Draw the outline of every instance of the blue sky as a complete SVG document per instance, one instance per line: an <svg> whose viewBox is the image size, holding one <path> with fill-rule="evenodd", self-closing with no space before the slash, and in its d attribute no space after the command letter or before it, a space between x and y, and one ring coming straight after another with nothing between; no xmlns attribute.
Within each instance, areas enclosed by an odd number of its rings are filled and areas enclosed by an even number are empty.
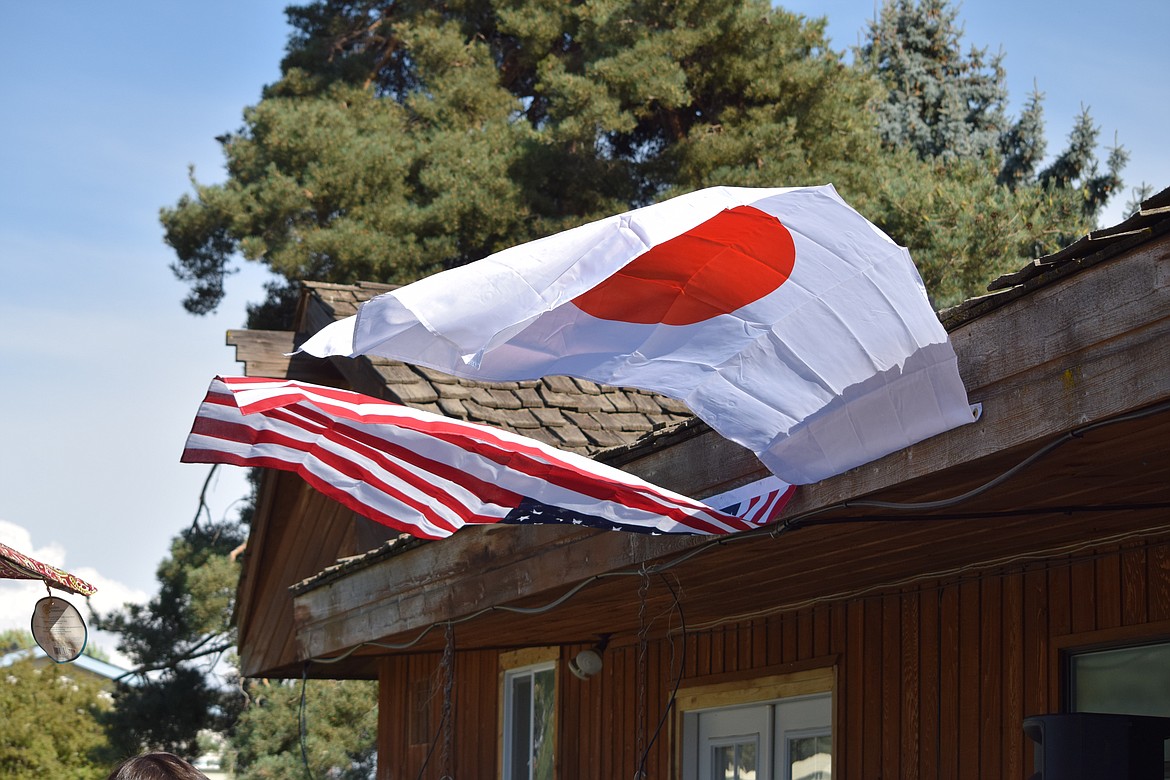
<svg viewBox="0 0 1170 780"><path fill-rule="evenodd" d="M0 101L6 116L0 124L0 353L0 410L5 445L0 449L0 540L93 581L100 589L95 601L102 609L154 593L154 573L174 534L192 521L208 466L179 464L178 457L198 404L215 373L240 373L224 331L243 325L245 302L259 297L264 275L256 270L231 277L227 301L215 317L195 318L180 308L185 288L170 272L171 253L162 241L157 211L188 191L188 164L205 180L222 180L222 159L215 136L240 126L243 108L258 101L262 86L277 79L286 35L282 2L223 0L90 3L22 3L0 0L0 24L8 35L0 53ZM34 602L45 590L0 580L0 627L26 627ZM247 491L242 470L224 467L211 497L211 511L219 518Z"/></svg>
<svg viewBox="0 0 1170 780"><path fill-rule="evenodd" d="M0 448L0 540L98 583L100 608L153 593L155 570L174 534L192 521L207 467L177 462L190 422L213 374L240 373L224 331L243 325L245 303L259 298L265 274L255 266L229 279L227 300L215 316L196 319L180 308L185 288L167 269L173 257L162 241L157 211L188 191L187 168L193 164L201 181L222 180L222 158L214 136L240 127L242 108L258 101L262 85L277 79L286 33L282 0L203 0L32 3L0 0L0 24L8 34L0 55L0 240L0 410L4 446ZM1159 189L1170 186L1170 145L1163 140L1170 122L1170 59L1163 38L1170 25L1170 2L1117 2L1107 11L1097 2L970 0L962 11L967 43L1004 50L1014 111L1036 84L1044 93L1050 153L1059 150L1082 104L1090 107L1107 143L1116 136L1131 152L1126 185L1147 181ZM826 15L835 49L851 47L874 10L873 0L796 0L785 5L809 16ZM0 627L25 626L40 589L0 581ZM246 491L242 470L225 467L209 497L213 515L221 518ZM1124 196L1110 208L1105 223L1120 221Z"/></svg>

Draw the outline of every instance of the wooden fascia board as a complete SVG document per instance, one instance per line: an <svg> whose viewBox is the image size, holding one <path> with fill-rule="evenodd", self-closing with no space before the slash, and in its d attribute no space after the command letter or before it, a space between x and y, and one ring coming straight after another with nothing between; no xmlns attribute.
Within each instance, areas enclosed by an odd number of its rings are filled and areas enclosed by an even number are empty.
<svg viewBox="0 0 1170 780"><path fill-rule="evenodd" d="M450 538L421 546L295 596L294 615L301 658L323 657L368 640L401 633L535 595L684 549L697 543L696 537L607 533L561 526L519 526L499 525L464 529Z"/></svg>
<svg viewBox="0 0 1170 780"><path fill-rule="evenodd" d="M287 354L293 350L294 334L290 331L252 330L248 329L233 329L226 332L226 345L235 347L235 360L244 364L246 376L284 377L288 375L290 360Z"/></svg>
<svg viewBox="0 0 1170 780"><path fill-rule="evenodd" d="M227 330L226 343L236 348L236 361L244 363L244 375L251 377L285 378L328 385L337 384L339 377L331 363L305 354L293 354L298 335L291 331L247 330Z"/></svg>
<svg viewBox="0 0 1170 780"><path fill-rule="evenodd" d="M982 419L799 491L787 515L886 490L900 484L1031 443L1039 445L1080 426L1170 398L1170 241L1163 238L1020 299L985 317L970 321L951 334L971 401L984 404ZM362 642L421 630L432 624L577 583L596 574L635 567L696 542L603 533L562 536L543 528L475 529L381 562L296 596L294 610L299 648L305 657L333 654ZM623 465L627 470L675 490L702 496L761 472L756 460L709 432ZM506 534L506 546L490 544L494 531Z"/></svg>

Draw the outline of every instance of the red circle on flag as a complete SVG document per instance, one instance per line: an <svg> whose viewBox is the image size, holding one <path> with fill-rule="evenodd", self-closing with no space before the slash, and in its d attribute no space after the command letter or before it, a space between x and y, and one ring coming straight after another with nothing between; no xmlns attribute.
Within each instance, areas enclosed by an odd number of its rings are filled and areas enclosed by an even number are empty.
<svg viewBox="0 0 1170 780"><path fill-rule="evenodd" d="M650 249L598 285L572 300L578 308L600 319L646 324L691 325L738 309L774 291L790 277L795 261L795 247L790 233L775 217L749 205L725 210L692 229Z"/></svg>

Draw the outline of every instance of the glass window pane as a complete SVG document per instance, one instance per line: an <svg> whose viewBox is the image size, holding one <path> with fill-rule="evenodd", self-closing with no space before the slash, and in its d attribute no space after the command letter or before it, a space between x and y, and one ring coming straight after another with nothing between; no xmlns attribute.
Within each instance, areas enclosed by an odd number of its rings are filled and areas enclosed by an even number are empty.
<svg viewBox="0 0 1170 780"><path fill-rule="evenodd" d="M1071 657L1069 667L1072 711L1170 717L1170 643L1157 644L1078 653ZM1164 745L1164 777L1170 778L1170 739Z"/></svg>
<svg viewBox="0 0 1170 780"><path fill-rule="evenodd" d="M735 777L735 745L724 745L713 748L712 761L712 777L722 780Z"/></svg>
<svg viewBox="0 0 1170 780"><path fill-rule="evenodd" d="M737 780L755 780L757 775L757 745L754 741L738 746L738 771Z"/></svg>
<svg viewBox="0 0 1170 780"><path fill-rule="evenodd" d="M1073 711L1159 716L1170 716L1170 643L1166 643L1076 654L1071 659Z"/></svg>
<svg viewBox="0 0 1170 780"><path fill-rule="evenodd" d="M534 672L533 705L534 712L533 723L532 763L533 767L532 776L533 780L553 780L554 758L555 673L551 668Z"/></svg>
<svg viewBox="0 0 1170 780"><path fill-rule="evenodd" d="M758 747L755 741L751 741L719 745L712 748L712 777L721 780L757 780L757 765Z"/></svg>
<svg viewBox="0 0 1170 780"><path fill-rule="evenodd" d="M503 747L504 780L553 780L555 757L555 730L554 725L556 684L555 667L551 664L543 664L538 667L529 667L507 672L504 681L504 724Z"/></svg>
<svg viewBox="0 0 1170 780"><path fill-rule="evenodd" d="M510 732L508 736L510 749L510 764L508 771L508 780L530 780L530 774L532 718L532 677L526 674L512 677L510 693Z"/></svg>
<svg viewBox="0 0 1170 780"><path fill-rule="evenodd" d="M789 770L788 777L792 780L831 780L831 770L832 740L830 735L803 736L792 738L788 740Z"/></svg>

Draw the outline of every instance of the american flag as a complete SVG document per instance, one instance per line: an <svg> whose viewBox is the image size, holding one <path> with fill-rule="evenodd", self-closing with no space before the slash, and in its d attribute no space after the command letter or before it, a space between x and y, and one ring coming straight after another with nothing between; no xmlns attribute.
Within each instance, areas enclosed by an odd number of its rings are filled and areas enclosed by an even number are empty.
<svg viewBox="0 0 1170 780"><path fill-rule="evenodd" d="M724 513L741 518L757 526L766 525L775 519L785 507L795 492L796 486L787 483L777 477L770 475L763 478L722 493L702 499L710 506L717 507Z"/></svg>
<svg viewBox="0 0 1170 780"><path fill-rule="evenodd" d="M444 538L465 525L493 523L566 523L597 528L652 533L723 534L760 527L759 502L743 502L745 517L719 511L705 504L645 482L623 471L503 430L452 419L345 390L280 379L216 377L200 407L181 461L266 467L296 472L316 489L361 514L386 525L422 538ZM779 509L774 501L769 503L770 520Z"/></svg>

